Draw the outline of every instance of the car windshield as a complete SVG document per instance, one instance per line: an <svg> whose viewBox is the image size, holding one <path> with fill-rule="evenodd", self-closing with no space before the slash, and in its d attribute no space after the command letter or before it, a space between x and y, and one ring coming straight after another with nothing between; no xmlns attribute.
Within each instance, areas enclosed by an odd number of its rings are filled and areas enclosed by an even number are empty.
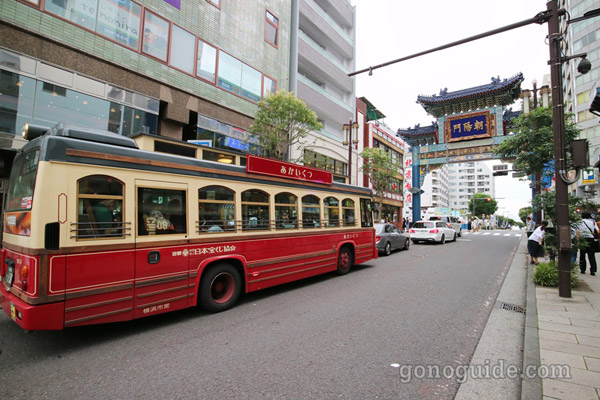
<svg viewBox="0 0 600 400"><path fill-rule="evenodd" d="M433 222L416 222L413 227L414 228L427 228L427 229L435 227Z"/></svg>
<svg viewBox="0 0 600 400"><path fill-rule="evenodd" d="M374 228L375 228L377 234L384 232L385 224L374 224Z"/></svg>

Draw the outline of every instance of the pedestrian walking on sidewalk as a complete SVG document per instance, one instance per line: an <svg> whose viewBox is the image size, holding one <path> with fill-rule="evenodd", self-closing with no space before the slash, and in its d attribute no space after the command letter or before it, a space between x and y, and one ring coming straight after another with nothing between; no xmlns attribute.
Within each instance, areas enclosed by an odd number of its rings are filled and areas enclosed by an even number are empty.
<svg viewBox="0 0 600 400"><path fill-rule="evenodd" d="M578 238L582 238L587 242L587 246L585 248L581 248L580 253L579 267L582 274L585 274L587 267L585 257L587 255L590 265L590 275L595 276L597 269L597 265L595 257L595 249L597 245L595 238L599 236L599 231L597 226L590 213L584 211L582 214L582 221L577 226L576 234Z"/></svg>
<svg viewBox="0 0 600 400"><path fill-rule="evenodd" d="M538 264L538 258L544 256L543 240L545 233L545 229L547 225L547 221L542 221L541 225L536 229L531 234L528 239L527 246L528 250L531 260L531 264Z"/></svg>

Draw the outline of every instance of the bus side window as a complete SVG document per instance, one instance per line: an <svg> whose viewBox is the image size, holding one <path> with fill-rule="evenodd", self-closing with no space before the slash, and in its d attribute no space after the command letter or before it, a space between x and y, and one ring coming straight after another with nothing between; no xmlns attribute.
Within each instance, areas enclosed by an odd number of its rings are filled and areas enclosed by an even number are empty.
<svg viewBox="0 0 600 400"><path fill-rule="evenodd" d="M138 187L137 209L138 219L138 236L158 235L187 233L186 194L186 190L179 190L152 188Z"/></svg>
<svg viewBox="0 0 600 400"><path fill-rule="evenodd" d="M241 193L242 217L242 230L270 230L270 203L269 194L259 190L247 190Z"/></svg>
<svg viewBox="0 0 600 400"><path fill-rule="evenodd" d="M198 193L199 201L199 220L197 224L197 233L208 232L212 233L214 232L235 231L237 225L235 215L235 195L234 191L225 187L213 185L201 188Z"/></svg>
<svg viewBox="0 0 600 400"><path fill-rule="evenodd" d="M123 216L123 183L110 176L95 175L83 178L78 181L77 222L75 231L77 239L109 237L124 237Z"/></svg>
<svg viewBox="0 0 600 400"><path fill-rule="evenodd" d="M343 214L342 216L344 225L347 226L354 226L355 224L355 218L354 201L350 199L344 199L342 202L342 210Z"/></svg>
<svg viewBox="0 0 600 400"><path fill-rule="evenodd" d="M366 199L362 198L360 199L361 217L361 227L372 227L373 225L372 207L372 203L370 199Z"/></svg>
<svg viewBox="0 0 600 400"><path fill-rule="evenodd" d="M311 195L306 195L302 197L302 228L317 228L321 226L320 213L320 200L317 196Z"/></svg>

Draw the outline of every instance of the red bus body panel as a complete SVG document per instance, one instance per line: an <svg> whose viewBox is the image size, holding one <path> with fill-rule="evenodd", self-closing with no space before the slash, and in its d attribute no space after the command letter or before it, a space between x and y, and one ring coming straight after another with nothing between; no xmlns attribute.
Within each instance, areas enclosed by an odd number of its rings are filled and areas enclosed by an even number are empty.
<svg viewBox="0 0 600 400"><path fill-rule="evenodd" d="M11 317L11 302L22 317L14 320L25 329L35 330L124 321L195 306L202 276L207 267L218 262L227 262L238 266L247 292L255 291L336 270L339 252L342 246L352 246L355 265L377 257L373 230L366 229L347 233L320 231L318 235L312 232L298 233L289 237L269 237L246 240L232 237L208 243L120 250L112 250L48 256L48 272L42 285L47 289L47 295L56 301L49 304L37 305L29 304L7 290L4 284L0 284L0 301L5 312ZM28 265L30 283L25 294L35 300L38 294L39 257L29 256L5 249L4 258L16 259L17 265ZM13 289L22 292L20 270L16 267Z"/></svg>

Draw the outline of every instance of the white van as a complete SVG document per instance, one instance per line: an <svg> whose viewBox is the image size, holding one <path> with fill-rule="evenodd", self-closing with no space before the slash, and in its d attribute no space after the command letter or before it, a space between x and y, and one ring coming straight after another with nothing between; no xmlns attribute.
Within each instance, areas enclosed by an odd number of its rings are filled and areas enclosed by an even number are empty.
<svg viewBox="0 0 600 400"><path fill-rule="evenodd" d="M457 218L452 216L434 215L429 215L431 216L426 216L426 219L432 221L441 221L445 222L450 225L450 227L456 231L457 235L457 236L461 237L462 235L462 225L461 221Z"/></svg>

